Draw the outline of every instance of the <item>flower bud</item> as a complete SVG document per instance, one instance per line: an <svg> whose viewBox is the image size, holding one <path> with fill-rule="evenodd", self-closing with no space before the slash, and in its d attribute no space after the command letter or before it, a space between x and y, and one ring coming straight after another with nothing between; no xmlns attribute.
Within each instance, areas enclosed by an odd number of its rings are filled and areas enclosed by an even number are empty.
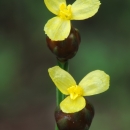
<svg viewBox="0 0 130 130"><path fill-rule="evenodd" d="M65 61L72 58L73 57L74 57L78 50L79 45L81 40L80 38L80 34L79 34L78 30L73 27L71 27L71 30L69 35L65 40L61 41L55 41L51 40L47 35L46 40L46 41L49 48L52 52L53 53L55 54L58 59L58 60L63 61Z"/></svg>
<svg viewBox="0 0 130 130"><path fill-rule="evenodd" d="M88 130L91 124L92 120L94 116L94 109L92 105L87 101L86 102L86 107L81 110L81 111L73 113L66 113L62 112L62 110L58 107L56 108L55 113L55 118L57 125L58 129L61 130Z"/></svg>

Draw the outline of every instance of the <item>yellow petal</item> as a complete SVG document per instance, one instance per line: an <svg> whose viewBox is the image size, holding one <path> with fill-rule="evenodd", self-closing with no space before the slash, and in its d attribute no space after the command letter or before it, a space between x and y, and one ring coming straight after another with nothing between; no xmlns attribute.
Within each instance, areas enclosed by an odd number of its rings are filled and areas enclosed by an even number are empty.
<svg viewBox="0 0 130 130"><path fill-rule="evenodd" d="M86 96L98 94L105 91L109 88L109 79L110 81L109 75L107 75L104 71L96 70L94 71L93 71L88 74L80 81L79 86L83 88L84 94L83 92L83 96Z"/></svg>
<svg viewBox="0 0 130 130"><path fill-rule="evenodd" d="M64 0L44 0L44 2L48 9L53 13L57 15L58 15L59 11L60 7L59 9L60 5L60 4L65 3L66 5L66 1Z"/></svg>
<svg viewBox="0 0 130 130"><path fill-rule="evenodd" d="M73 85L76 85L76 83L72 76L66 71L62 69L58 66L54 66L56 67L49 68L48 71L51 78L57 87L63 94L68 95L69 94L67 89Z"/></svg>
<svg viewBox="0 0 130 130"><path fill-rule="evenodd" d="M72 20L81 20L86 19L93 16L96 12L97 14L98 8L99 10L100 1L98 0L76 0L72 5Z"/></svg>
<svg viewBox="0 0 130 130"><path fill-rule="evenodd" d="M70 24L70 20L66 20L62 19L59 17L55 17L51 19L46 23L46 24L44 28L44 30L47 35L51 40L58 41L65 40L63 39L67 38L70 32L71 25Z"/></svg>
<svg viewBox="0 0 130 130"><path fill-rule="evenodd" d="M67 97L60 103L60 107L63 112L66 113L73 113L77 112L81 110L85 107L86 103L85 99L83 97L79 97L74 100L71 99L69 95L68 97Z"/></svg>

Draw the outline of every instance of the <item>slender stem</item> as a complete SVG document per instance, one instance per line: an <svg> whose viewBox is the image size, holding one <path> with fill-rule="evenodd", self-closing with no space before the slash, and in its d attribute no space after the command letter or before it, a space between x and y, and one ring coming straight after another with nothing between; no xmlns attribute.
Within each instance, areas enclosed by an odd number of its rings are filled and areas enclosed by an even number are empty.
<svg viewBox="0 0 130 130"><path fill-rule="evenodd" d="M56 91L56 99L57 107L59 105L61 101L65 98L65 95L61 93L57 88ZM58 60L57 61L58 66L67 71L68 71L69 67L68 65L68 61L62 62Z"/></svg>
<svg viewBox="0 0 130 130"><path fill-rule="evenodd" d="M58 66L67 71L69 70L69 68L68 61L60 62L62 61L57 60L57 64L60 65Z"/></svg>
<svg viewBox="0 0 130 130"><path fill-rule="evenodd" d="M56 105L58 106L60 103L65 97L64 93L63 95L56 87ZM58 60L57 61L58 66L67 71L69 70L69 68L68 61L62 62ZM55 130L58 130L57 126L56 125Z"/></svg>

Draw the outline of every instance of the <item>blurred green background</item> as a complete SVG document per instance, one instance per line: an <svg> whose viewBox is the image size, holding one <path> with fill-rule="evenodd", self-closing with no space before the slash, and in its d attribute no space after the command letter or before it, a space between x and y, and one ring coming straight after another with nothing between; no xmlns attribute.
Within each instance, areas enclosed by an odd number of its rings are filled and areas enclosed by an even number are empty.
<svg viewBox="0 0 130 130"><path fill-rule="evenodd" d="M56 58L47 47L43 28L48 19L52 18L54 15L47 10L42 0L1 0L0 3L0 130L54 130L54 122L55 122L53 114L55 107L55 87L48 75L48 68L56 65ZM88 72L98 69L103 70L110 75L111 79L110 85L110 89L104 93L86 98L95 106L95 117L89 130L128 130L130 127L130 104L129 97L130 86L129 88L130 80L130 8L130 0L101 0L102 4L98 12L94 17L81 21L72 21L72 23L80 32L82 40L78 53L74 58L70 60L70 72L78 83ZM75 0L68 0L67 3L73 3Z"/></svg>

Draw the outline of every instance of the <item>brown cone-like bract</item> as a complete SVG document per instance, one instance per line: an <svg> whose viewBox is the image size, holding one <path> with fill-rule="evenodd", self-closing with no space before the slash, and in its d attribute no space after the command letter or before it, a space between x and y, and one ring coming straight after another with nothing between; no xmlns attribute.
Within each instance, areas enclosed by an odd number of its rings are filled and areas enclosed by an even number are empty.
<svg viewBox="0 0 130 130"><path fill-rule="evenodd" d="M92 105L93 104L90 104L87 100L86 103L86 107L81 110L81 111L73 113L66 113L62 112L62 110L58 107L56 108L55 113L55 118L57 125L58 129L61 130L89 130L89 128L91 124L92 120L94 116L94 109Z"/></svg>
<svg viewBox="0 0 130 130"><path fill-rule="evenodd" d="M47 44L49 48L52 52L53 53L55 54L58 59L58 60L63 61L67 61L67 60L72 58L73 57L74 57L78 50L79 45L81 40L80 35L78 31L78 30L73 27L71 27L71 30L69 35L65 40L61 41L55 41L51 40L48 36L46 38Z"/></svg>

